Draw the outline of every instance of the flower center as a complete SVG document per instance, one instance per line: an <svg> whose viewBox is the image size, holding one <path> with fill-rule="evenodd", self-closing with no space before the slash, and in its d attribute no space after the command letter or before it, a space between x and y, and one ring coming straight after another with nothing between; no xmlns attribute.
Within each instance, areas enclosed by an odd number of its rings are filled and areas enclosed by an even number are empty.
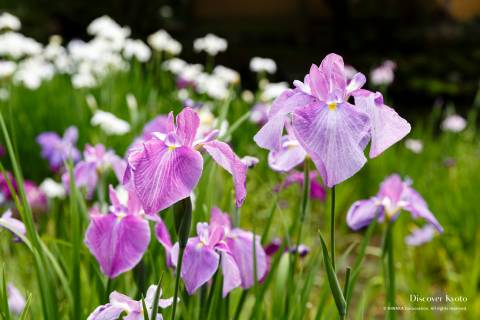
<svg viewBox="0 0 480 320"><path fill-rule="evenodd" d="M168 146L168 150L171 151L175 150L176 148L176 146Z"/></svg>
<svg viewBox="0 0 480 320"><path fill-rule="evenodd" d="M334 111L337 107L337 103L333 102L332 102L328 104L328 108L332 111Z"/></svg>

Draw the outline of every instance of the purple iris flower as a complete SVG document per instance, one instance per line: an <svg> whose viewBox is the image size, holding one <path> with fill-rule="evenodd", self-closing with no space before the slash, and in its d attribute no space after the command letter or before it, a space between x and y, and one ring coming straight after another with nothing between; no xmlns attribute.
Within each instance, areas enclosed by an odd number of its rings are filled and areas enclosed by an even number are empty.
<svg viewBox="0 0 480 320"><path fill-rule="evenodd" d="M166 134L167 133L167 129L169 118L165 115L161 115L156 117L145 125L143 129L142 134L144 140L147 140L151 138L153 133L158 132L162 134Z"/></svg>
<svg viewBox="0 0 480 320"><path fill-rule="evenodd" d="M419 246L426 243L431 241L434 237L437 231L434 226L430 224L427 224L421 228L415 228L410 235L406 236L405 239L406 244L410 245L411 246Z"/></svg>
<svg viewBox="0 0 480 320"><path fill-rule="evenodd" d="M13 284L9 283L7 285L7 300L9 308L9 309L13 314L20 315L25 307L26 303L24 296L21 294L20 290L16 288Z"/></svg>
<svg viewBox="0 0 480 320"><path fill-rule="evenodd" d="M11 210L6 210L0 218L0 222L2 223L2 227L3 227L11 232L14 236L14 240L16 241L20 241L20 238L16 235L19 233L23 235L27 234L26 233L26 229L24 224L21 220L14 218Z"/></svg>
<svg viewBox="0 0 480 320"><path fill-rule="evenodd" d="M122 182L126 166L126 162L118 156L111 150L106 150L102 144L98 144L94 146L86 145L84 152L84 160L79 161L74 168L74 172L75 182L78 188L84 187L87 191L87 196L90 200L92 196L98 181L100 175L104 173L108 168L112 168L118 180ZM69 177L67 172L61 177L67 190L69 186Z"/></svg>
<svg viewBox="0 0 480 320"><path fill-rule="evenodd" d="M428 223L434 226L439 233L443 233L443 228L428 208L428 205L418 192L411 187L411 181L403 181L399 175L394 174L388 177L382 182L378 194L370 199L357 201L352 205L347 214L347 223L351 229L358 230L370 224L377 215L379 221L390 220L396 219L402 210L409 211L414 219L423 218Z"/></svg>
<svg viewBox="0 0 480 320"><path fill-rule="evenodd" d="M113 291L109 297L109 303L97 307L89 316L86 320L116 320L120 318L127 320L144 320L144 314L142 301L137 301L127 296L116 291ZM149 316L153 307L155 297L155 293L157 289L157 285L151 285L148 289L144 300ZM159 308L165 309L173 303L173 298L163 299L159 298L158 304ZM157 314L155 320L162 320L163 318L161 314ZM161 288L159 297L163 296Z"/></svg>
<svg viewBox="0 0 480 320"><path fill-rule="evenodd" d="M47 206L48 200L46 195L34 182L27 180L25 180L24 184L27 200L30 206L34 211L38 211L43 212L47 210Z"/></svg>
<svg viewBox="0 0 480 320"><path fill-rule="evenodd" d="M131 270L140 261L148 247L150 240L150 231L149 224L139 201L134 193L128 193L128 199L123 201L119 197L116 191L110 185L110 198L112 205L110 206L107 214L102 214L94 211L90 216L90 223L85 235L85 243L100 265L102 272L110 278L114 278L124 272Z"/></svg>
<svg viewBox="0 0 480 320"><path fill-rule="evenodd" d="M213 131L205 138L196 140L200 120L198 114L190 108L185 108L178 114L175 125L173 113L168 114L167 134L153 133L151 138L130 148L127 158L128 166L125 173L124 182L130 190L134 190L141 202L147 214L153 214L170 206L180 200L189 196L201 177L203 166L203 159L199 150L203 148L216 162L233 176L236 198L236 203L238 207L242 205L246 195L246 177L247 167L232 150L228 144L215 139L219 131Z"/></svg>
<svg viewBox="0 0 480 320"><path fill-rule="evenodd" d="M351 177L363 167L367 160L364 154L364 150L369 141L373 140L370 152L370 157L376 156L405 136L410 130L410 125L390 108L384 106L378 94L360 89L366 81L365 75L356 73L348 84L342 57L335 54L328 54L319 66L312 65L309 74L305 77L304 82L294 81L295 89L289 89L283 92L273 103L269 113L267 122L253 138L260 147L277 152L281 151L286 139L282 138L285 125L291 123L292 131L289 136L293 134L306 153L311 157L327 186L331 187ZM355 97L355 104L348 102L351 96ZM376 143L381 137L382 143Z"/></svg>
<svg viewBox="0 0 480 320"><path fill-rule="evenodd" d="M190 295L212 278L219 267L221 267L224 279L222 292L224 297L236 287L249 288L254 284L254 258L253 253L254 233L237 228L232 228L228 215L223 213L217 208L213 208L210 223L197 223L197 237L189 238L184 254L181 276L185 283L187 291ZM267 271L267 258L264 250L260 243L260 238L255 236L255 245L257 278L262 279ZM164 246L167 252L171 254L171 264L176 265L178 254L178 243L172 246ZM165 234L161 237L166 239Z"/></svg>
<svg viewBox="0 0 480 320"><path fill-rule="evenodd" d="M7 182L7 179L12 185L13 189L17 192L17 186L12 174L8 171L5 172L6 180L4 174L0 174L0 204L3 204L4 202L12 199L12 194Z"/></svg>
<svg viewBox="0 0 480 320"><path fill-rule="evenodd" d="M326 191L324 187L318 180L319 173L317 171L309 172L310 184L310 197L320 201L324 201L326 197ZM274 187L274 191L279 192L284 189L294 184L298 184L303 186L304 182L304 173L297 171L291 171L286 177L282 183Z"/></svg>
<svg viewBox="0 0 480 320"><path fill-rule="evenodd" d="M77 162L80 158L80 154L75 145L78 139L78 129L74 126L67 128L62 138L56 132L44 132L37 136L37 142L41 147L41 154L43 158L48 160L51 168L54 171L58 171L67 159L72 159L73 162Z"/></svg>

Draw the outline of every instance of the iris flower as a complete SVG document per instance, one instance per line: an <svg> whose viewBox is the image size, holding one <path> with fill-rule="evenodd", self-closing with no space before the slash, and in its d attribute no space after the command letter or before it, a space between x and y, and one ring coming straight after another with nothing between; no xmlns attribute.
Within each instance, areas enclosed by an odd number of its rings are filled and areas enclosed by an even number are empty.
<svg viewBox="0 0 480 320"><path fill-rule="evenodd" d="M181 276L185 283L187 291L190 295L212 278L219 267L221 267L224 279L222 292L224 297L236 287L249 288L254 284L254 256L253 252L254 240L254 233L237 228L232 228L228 215L223 213L217 208L213 208L212 211L210 224L204 222L197 224L197 236L189 239L184 254ZM267 258L258 236L255 236L256 268L258 279L262 279L267 271ZM178 244L167 246L161 241L165 248L171 255L171 263L175 266L178 255ZM166 239L165 229L161 235L157 232L157 238Z"/></svg>
<svg viewBox="0 0 480 320"><path fill-rule="evenodd" d="M380 94L360 89L366 81L365 75L356 73L348 84L342 57L335 54L328 54L319 66L312 65L309 74L305 77L304 82L294 81L295 89L289 89L282 93L273 103L269 113L269 120L254 137L255 142L261 147L277 152L282 149L284 142L282 136L286 123L291 124L292 132L296 139L313 161L327 186L331 187L351 177L363 167L367 160L364 154L364 149L371 139L370 157L375 157L402 138L410 131L410 125L392 109L384 105ZM350 100L350 96L356 98L353 105Z"/></svg>
<svg viewBox="0 0 480 320"><path fill-rule="evenodd" d="M144 315L143 310L142 301L137 301L127 296L116 291L113 291L109 297L109 303L99 306L90 314L87 320L115 320L119 319L130 320L144 320ZM155 297L155 293L157 289L157 285L151 285L148 289L144 300L149 316L153 307ZM158 304L159 308L165 309L173 303L173 298L165 299L160 298ZM161 320L164 318L159 313L154 320ZM160 297L162 296L162 292L160 289Z"/></svg>
<svg viewBox="0 0 480 320"><path fill-rule="evenodd" d="M434 227L439 233L443 233L443 228L428 208L428 205L418 192L411 187L411 181L403 181L399 175L394 174L388 177L382 182L378 194L370 199L357 201L352 205L347 214L347 223L351 229L358 230L370 224L377 216L379 221L390 220L395 220L402 210L410 212L414 219L423 218L426 222Z"/></svg>
<svg viewBox="0 0 480 320"><path fill-rule="evenodd" d="M151 138L132 147L127 158L128 166L125 174L124 181L128 188L134 190L147 214L153 214L164 209L189 196L199 181L203 170L203 159L199 150L204 149L216 162L233 176L237 207L242 205L246 195L246 177L247 167L232 150L228 144L215 139L219 131L214 131L204 138L196 139L200 123L199 115L190 108L185 108L178 115L174 124L173 112L169 114L166 134L158 133L152 134Z"/></svg>
<svg viewBox="0 0 480 320"><path fill-rule="evenodd" d="M75 145L78 139L78 131L76 127L72 126L67 128L62 138L56 132L45 132L38 135L36 140L41 148L41 156L48 161L52 170L55 171L59 170L67 159L71 159L76 163L80 158L80 154Z"/></svg>
<svg viewBox="0 0 480 320"><path fill-rule="evenodd" d="M317 171L313 171L309 173L310 187L310 198L315 199L320 201L324 201L326 197L326 191L324 187L318 180L319 175ZM298 184L303 187L304 181L304 173L294 170L288 174L285 178L283 182L275 186L274 192L279 192L284 189L289 187L294 184Z"/></svg>
<svg viewBox="0 0 480 320"><path fill-rule="evenodd" d="M150 230L147 218L154 219L145 215L140 203L134 193L129 193L127 201L122 201L115 190L110 185L110 198L112 205L110 206L107 214L103 214L94 212L90 216L90 223L85 235L85 244L100 264L101 270L104 274L110 278L114 278L122 273L132 269L141 259L148 247L150 240Z"/></svg>
<svg viewBox="0 0 480 320"><path fill-rule="evenodd" d="M86 145L84 152L84 160L79 161L74 168L75 183L79 188L84 187L87 191L87 197L91 198L99 180L99 176L109 168L112 168L118 180L122 181L126 165L125 161L119 157L111 150L106 150L102 144L98 144L94 146ZM65 173L62 178L67 189L69 185L69 180L68 173Z"/></svg>
<svg viewBox="0 0 480 320"><path fill-rule="evenodd" d="M411 234L405 237L405 243L411 246L419 246L429 242L433 239L437 232L437 231L434 226L433 227L431 224L427 224L421 228L418 228L418 227L413 230Z"/></svg>

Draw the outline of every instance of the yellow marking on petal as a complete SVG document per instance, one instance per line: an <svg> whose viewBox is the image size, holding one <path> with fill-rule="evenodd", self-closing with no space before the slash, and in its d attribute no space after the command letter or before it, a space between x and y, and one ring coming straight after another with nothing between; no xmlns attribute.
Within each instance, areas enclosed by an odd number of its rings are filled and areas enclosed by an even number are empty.
<svg viewBox="0 0 480 320"><path fill-rule="evenodd" d="M203 242L199 242L196 246L197 251L198 250L202 248L205 244Z"/></svg>
<svg viewBox="0 0 480 320"><path fill-rule="evenodd" d="M332 111L334 111L337 107L337 103L333 102L332 102L328 104L328 108Z"/></svg>
<svg viewBox="0 0 480 320"><path fill-rule="evenodd" d="M168 146L168 150L171 151L175 150L176 148L176 146Z"/></svg>

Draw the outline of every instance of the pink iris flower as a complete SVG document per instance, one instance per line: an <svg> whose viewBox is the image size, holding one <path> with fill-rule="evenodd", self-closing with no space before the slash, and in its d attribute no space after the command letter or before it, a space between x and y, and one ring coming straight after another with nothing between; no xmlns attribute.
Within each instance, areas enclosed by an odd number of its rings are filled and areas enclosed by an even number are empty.
<svg viewBox="0 0 480 320"><path fill-rule="evenodd" d="M113 291L109 297L109 303L98 307L88 316L87 320L115 320L119 319L130 320L144 320L144 312L142 304L142 301L133 300L132 298L116 291ZM151 285L148 289L144 299L146 308L148 311L149 316L154 305L155 294L157 289L157 285ZM159 310L169 307L173 302L173 298L164 299L159 298L158 304ZM163 318L161 314L158 314L154 320L162 320ZM160 297L162 296L162 291L160 288Z"/></svg>
<svg viewBox="0 0 480 320"><path fill-rule="evenodd" d="M284 148L286 139L282 137L285 125L291 125L291 130L287 130L290 140L292 135L307 154L311 157L327 186L331 187L351 177L363 167L367 160L364 154L365 147L371 140L370 157L375 157L409 133L411 126L392 109L384 105L380 94L360 89L366 81L365 75L356 73L348 83L342 57L335 54L328 54L319 66L312 65L309 74L305 77L304 82L294 81L295 89L289 89L282 93L273 103L269 113L267 122L254 137L255 142L261 147L277 153ZM350 97L354 97L354 104L350 102Z"/></svg>
<svg viewBox="0 0 480 320"><path fill-rule="evenodd" d="M254 256L253 247L255 242L256 263L257 279L262 279L267 271L267 256L260 242L260 238L252 233L238 228L232 228L228 214L223 214L219 208L213 208L210 223L197 223L197 236L189 239L184 254L181 276L184 281L187 291L190 295L213 277L217 269L221 268L223 276L223 297L236 287L249 288L254 285ZM175 266L178 256L178 242L174 245L165 245L167 237L166 230L157 230L157 237L165 248L171 259L168 263Z"/></svg>
<svg viewBox="0 0 480 320"><path fill-rule="evenodd" d="M134 190L147 214L153 214L164 209L189 196L199 181L203 170L203 159L199 150L203 149L223 168L233 176L237 207L242 205L246 195L246 177L247 167L232 150L228 144L215 139L219 131L213 131L206 137L197 139L197 133L200 123L199 115L190 108L184 108L176 118L176 125L174 121L173 113L169 114L165 133L156 132L147 140L132 147L129 151L127 159L128 165L124 178L124 182L130 190Z"/></svg>
<svg viewBox="0 0 480 320"><path fill-rule="evenodd" d="M310 188L310 198L315 200L324 201L326 197L326 191L324 187L318 180L319 173L317 171L309 172ZM279 192L284 189L290 187L291 185L298 184L303 187L304 181L304 174L305 173L293 170L286 176L283 182L274 187L274 191Z"/></svg>
<svg viewBox="0 0 480 320"><path fill-rule="evenodd" d="M92 212L90 216L90 223L85 235L85 244L100 264L101 270L104 274L110 278L115 278L120 274L130 270L138 264L143 256L148 247L150 240L150 231L148 219L161 223L159 216L146 216L135 194L130 192L126 201L122 201L115 190L110 186L110 195L111 205L108 210L108 214L102 214L97 211Z"/></svg>
<svg viewBox="0 0 480 320"><path fill-rule="evenodd" d="M350 228L354 230L358 230L368 225L377 217L378 221L391 220L396 219L402 210L410 212L413 218L417 219L421 218L434 227L439 233L443 233L443 228L429 209L427 204L420 194L411 187L411 181L403 181L399 175L394 174L386 178L382 183L379 191L377 195L369 199L356 201L351 207L347 214L347 223Z"/></svg>

